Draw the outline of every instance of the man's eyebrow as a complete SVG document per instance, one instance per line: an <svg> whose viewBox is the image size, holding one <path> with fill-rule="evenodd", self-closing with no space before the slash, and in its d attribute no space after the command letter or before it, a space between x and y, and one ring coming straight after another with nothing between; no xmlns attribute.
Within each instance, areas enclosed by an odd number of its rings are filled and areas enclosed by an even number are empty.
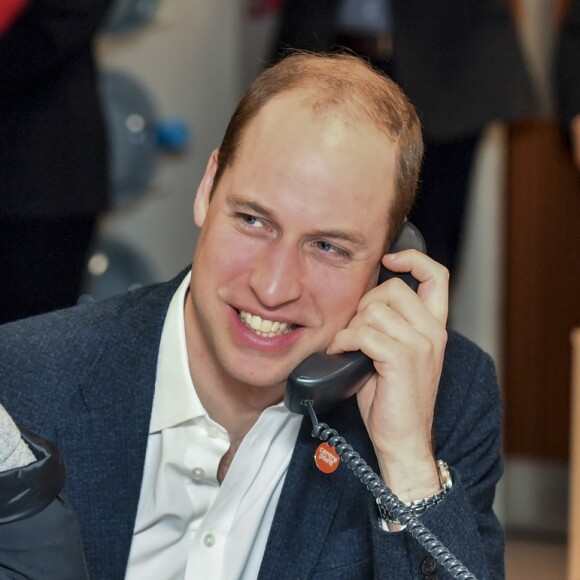
<svg viewBox="0 0 580 580"><path fill-rule="evenodd" d="M259 214L275 221L276 217L274 213L258 202L244 198L234 194L230 194L227 198L226 202L230 207L234 207L238 210L246 209Z"/></svg>
<svg viewBox="0 0 580 580"><path fill-rule="evenodd" d="M231 207L235 207L236 211L244 210L248 210L267 218L277 223L277 218L274 212L264 206L260 203L231 193L227 198L226 202ZM354 231L350 230L322 229L313 231L310 235L311 237L327 239L339 240L351 243L358 246L366 246L367 240L365 236Z"/></svg>
<svg viewBox="0 0 580 580"><path fill-rule="evenodd" d="M362 246L366 244L366 238L358 233L352 231L342 230L318 230L313 232L312 236L327 239L327 238L349 242L355 245Z"/></svg>

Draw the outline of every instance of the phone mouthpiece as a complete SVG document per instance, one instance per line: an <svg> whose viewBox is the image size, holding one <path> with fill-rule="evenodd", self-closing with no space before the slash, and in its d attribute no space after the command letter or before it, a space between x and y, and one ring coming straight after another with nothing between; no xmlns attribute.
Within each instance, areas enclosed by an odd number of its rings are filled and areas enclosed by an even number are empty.
<svg viewBox="0 0 580 580"><path fill-rule="evenodd" d="M374 371L373 361L360 351L332 355L321 353L314 353L307 358L294 369L288 379L285 394L284 403L290 411L301 414L308 414L308 402L312 403L313 408L316 413L323 413L330 410L336 405L349 398L365 383Z"/></svg>

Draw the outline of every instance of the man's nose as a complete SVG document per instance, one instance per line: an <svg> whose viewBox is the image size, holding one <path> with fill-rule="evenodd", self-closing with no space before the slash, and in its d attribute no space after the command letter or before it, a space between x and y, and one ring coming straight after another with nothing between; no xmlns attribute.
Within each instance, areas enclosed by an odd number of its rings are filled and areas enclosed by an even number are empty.
<svg viewBox="0 0 580 580"><path fill-rule="evenodd" d="M250 277L250 285L256 296L262 305L268 308L276 308L300 298L303 290L304 263L300 252L295 248L274 243L261 252Z"/></svg>

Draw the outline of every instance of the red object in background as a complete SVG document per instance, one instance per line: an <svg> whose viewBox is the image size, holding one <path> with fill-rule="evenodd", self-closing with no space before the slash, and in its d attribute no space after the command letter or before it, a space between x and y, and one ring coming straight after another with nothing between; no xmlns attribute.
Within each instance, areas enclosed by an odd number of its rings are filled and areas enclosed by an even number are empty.
<svg viewBox="0 0 580 580"><path fill-rule="evenodd" d="M30 0L0 0L0 36L4 34L11 26L18 16L28 4Z"/></svg>
<svg viewBox="0 0 580 580"><path fill-rule="evenodd" d="M248 0L249 10L251 16L256 17L261 17L267 15L278 12L282 8L283 0Z"/></svg>

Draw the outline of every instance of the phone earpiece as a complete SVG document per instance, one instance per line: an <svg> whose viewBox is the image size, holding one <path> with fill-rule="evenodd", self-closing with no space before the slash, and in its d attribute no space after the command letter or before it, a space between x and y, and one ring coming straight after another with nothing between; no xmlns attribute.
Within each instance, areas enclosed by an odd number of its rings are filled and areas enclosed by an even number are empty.
<svg viewBox="0 0 580 580"><path fill-rule="evenodd" d="M426 246L424 238L416 226L406 220L389 250L390 254L409 249L415 249L426 254ZM379 273L378 285L392 278L400 278L416 292L418 288L419 282L409 273L397 273L389 270L382 266Z"/></svg>

